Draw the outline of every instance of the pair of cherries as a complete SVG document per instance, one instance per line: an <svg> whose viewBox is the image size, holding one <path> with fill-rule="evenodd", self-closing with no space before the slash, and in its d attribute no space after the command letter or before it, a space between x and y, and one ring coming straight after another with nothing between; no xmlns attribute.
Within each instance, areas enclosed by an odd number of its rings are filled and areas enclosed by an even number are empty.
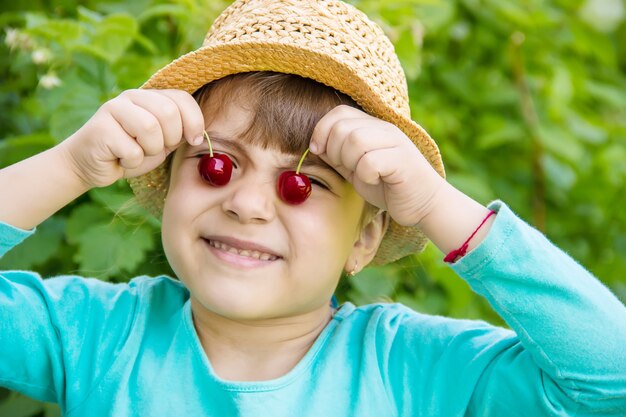
<svg viewBox="0 0 626 417"><path fill-rule="evenodd" d="M209 153L202 156L198 164L198 170L202 179L209 184L215 186L225 186L230 180L232 172L232 160L226 155L221 153L213 152L211 142L207 133L204 131L204 136L207 140L209 147ZM305 175L299 173L300 169L309 149L307 149L302 156L297 167L296 171L287 171L280 174L277 184L277 191L282 200L290 204L295 205L303 203L309 196L312 190L309 178Z"/></svg>

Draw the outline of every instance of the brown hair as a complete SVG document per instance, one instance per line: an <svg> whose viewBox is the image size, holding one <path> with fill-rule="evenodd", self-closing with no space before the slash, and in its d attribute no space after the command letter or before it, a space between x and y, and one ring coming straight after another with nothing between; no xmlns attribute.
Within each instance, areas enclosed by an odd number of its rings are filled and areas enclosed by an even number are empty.
<svg viewBox="0 0 626 417"><path fill-rule="evenodd" d="M330 110L340 104L348 105L362 110L360 106L349 96L316 81L293 74L263 71L233 74L206 84L193 94L205 114L205 123L211 123L210 117L219 113L219 105L227 99L236 101L253 114L249 125L240 135L240 139L248 143L267 149L274 149L291 154L302 154L308 147L314 129L319 120ZM361 219L361 227L371 219L378 209L366 202Z"/></svg>
<svg viewBox="0 0 626 417"><path fill-rule="evenodd" d="M227 98L238 102L253 114L250 124L241 135L241 139L248 143L266 148L273 148L289 154L301 154L308 148L313 129L317 123L326 113L339 104L344 104L361 109L350 97L316 81L296 75L273 72L251 72L231 75L207 84L195 92L194 96L205 113L205 118L218 113L220 104ZM205 120L208 124L211 120Z"/></svg>

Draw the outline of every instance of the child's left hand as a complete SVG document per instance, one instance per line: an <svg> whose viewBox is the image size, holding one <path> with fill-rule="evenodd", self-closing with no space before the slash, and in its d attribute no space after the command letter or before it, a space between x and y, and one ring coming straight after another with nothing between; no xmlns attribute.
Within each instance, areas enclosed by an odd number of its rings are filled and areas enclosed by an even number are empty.
<svg viewBox="0 0 626 417"><path fill-rule="evenodd" d="M398 223L405 226L418 225L435 204L436 196L446 182L431 166L411 140L396 126L347 105L340 105L331 110L319 121L314 130L310 144L311 152L316 154L350 182L361 196L370 203L388 211L389 215Z"/></svg>

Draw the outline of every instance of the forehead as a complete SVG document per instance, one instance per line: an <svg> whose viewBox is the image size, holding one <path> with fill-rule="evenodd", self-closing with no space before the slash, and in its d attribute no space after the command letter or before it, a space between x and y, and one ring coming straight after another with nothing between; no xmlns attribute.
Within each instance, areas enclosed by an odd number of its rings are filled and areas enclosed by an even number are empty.
<svg viewBox="0 0 626 417"><path fill-rule="evenodd" d="M206 85L193 94L203 111L207 127L219 125L220 133L236 133L240 141L259 146L264 149L270 148L277 149L286 154L301 154L308 148L311 136L318 121L330 110L340 104L355 104L350 98L329 87L312 80L290 74L263 72L231 75Z"/></svg>

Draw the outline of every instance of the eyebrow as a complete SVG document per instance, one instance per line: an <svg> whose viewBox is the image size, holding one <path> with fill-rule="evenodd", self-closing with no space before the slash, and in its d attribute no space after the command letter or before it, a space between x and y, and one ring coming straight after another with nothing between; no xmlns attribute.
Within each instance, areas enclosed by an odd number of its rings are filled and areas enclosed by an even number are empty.
<svg viewBox="0 0 626 417"><path fill-rule="evenodd" d="M214 132L206 131L212 143L218 143L223 146L241 153L247 154L247 153L243 146L239 143L235 141L227 139ZM202 142L202 147L209 147L206 140Z"/></svg>
<svg viewBox="0 0 626 417"><path fill-rule="evenodd" d="M346 179L322 159L318 156L309 152L309 153L302 163L302 167L311 168L318 168L333 174L339 181L346 181ZM225 147L247 156L248 154L244 146L236 141L227 139L214 132L206 131L212 143L218 143ZM278 167L279 170L284 170L295 169L300 161L301 155L291 155L280 165ZM202 146L208 146L205 141Z"/></svg>
<svg viewBox="0 0 626 417"><path fill-rule="evenodd" d="M332 174L341 181L347 181L340 174L322 159L318 155L312 154L309 152L305 158L302 164L302 168L317 168L328 172ZM291 169L292 170L296 169L302 155L293 155L288 158L285 163L278 167L280 168L278 169L285 170Z"/></svg>

